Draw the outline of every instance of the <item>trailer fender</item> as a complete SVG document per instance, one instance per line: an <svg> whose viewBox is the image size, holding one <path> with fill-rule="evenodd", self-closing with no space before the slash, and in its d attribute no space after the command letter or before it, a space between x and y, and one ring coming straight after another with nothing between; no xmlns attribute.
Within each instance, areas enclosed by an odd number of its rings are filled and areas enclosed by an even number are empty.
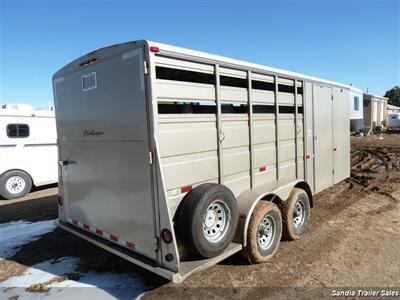
<svg viewBox="0 0 400 300"><path fill-rule="evenodd" d="M240 243L246 246L247 231L251 216L256 206L259 201L286 201L294 187L299 187L305 189L311 200L311 191L307 183L301 180L297 180L286 184L279 187L273 186L277 183L270 183L244 192L238 196L239 217L238 225L234 241Z"/></svg>

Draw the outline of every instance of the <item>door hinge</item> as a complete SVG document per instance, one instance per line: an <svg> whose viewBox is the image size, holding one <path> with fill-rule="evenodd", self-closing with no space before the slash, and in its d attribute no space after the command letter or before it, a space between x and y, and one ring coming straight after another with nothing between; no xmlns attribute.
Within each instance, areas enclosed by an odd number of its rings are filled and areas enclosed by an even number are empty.
<svg viewBox="0 0 400 300"><path fill-rule="evenodd" d="M153 155L152 151L149 151L149 164L153 164Z"/></svg>
<svg viewBox="0 0 400 300"><path fill-rule="evenodd" d="M333 168L332 172L333 176L335 174L335 170Z"/></svg>
<svg viewBox="0 0 400 300"><path fill-rule="evenodd" d="M144 61L144 74L148 74L148 70L147 61Z"/></svg>
<svg viewBox="0 0 400 300"><path fill-rule="evenodd" d="M334 100L334 96L332 94L331 96L331 100L333 101Z"/></svg>

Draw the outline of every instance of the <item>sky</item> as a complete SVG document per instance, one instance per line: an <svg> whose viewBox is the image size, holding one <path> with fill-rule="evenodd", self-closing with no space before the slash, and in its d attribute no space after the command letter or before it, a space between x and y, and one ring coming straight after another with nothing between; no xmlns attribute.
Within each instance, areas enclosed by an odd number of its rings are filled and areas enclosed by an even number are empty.
<svg viewBox="0 0 400 300"><path fill-rule="evenodd" d="M400 85L400 0L285 0L278 1L258 0L206 0L134 1L112 0L0 0L0 103L26 103L38 108L46 108L53 100L51 77L58 70L73 60L91 51L108 45L141 39L146 39L262 64L353 85L372 94L382 95L393 86Z"/></svg>

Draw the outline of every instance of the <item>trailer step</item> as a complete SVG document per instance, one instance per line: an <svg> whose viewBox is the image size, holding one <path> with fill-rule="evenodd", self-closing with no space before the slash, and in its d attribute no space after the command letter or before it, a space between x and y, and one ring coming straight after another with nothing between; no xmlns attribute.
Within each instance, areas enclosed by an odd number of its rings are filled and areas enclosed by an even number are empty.
<svg viewBox="0 0 400 300"><path fill-rule="evenodd" d="M203 270L216 264L220 262L234 254L242 250L242 244L235 243L231 243L223 253L217 256L208 259L204 259L188 261L181 261L180 264L179 281L173 281L176 282L180 282L192 274L199 271Z"/></svg>

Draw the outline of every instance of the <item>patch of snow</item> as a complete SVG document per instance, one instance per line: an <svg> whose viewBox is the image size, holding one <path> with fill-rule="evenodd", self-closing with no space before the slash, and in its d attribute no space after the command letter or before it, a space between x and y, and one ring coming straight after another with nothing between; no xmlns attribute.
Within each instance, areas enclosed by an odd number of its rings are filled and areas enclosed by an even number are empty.
<svg viewBox="0 0 400 300"><path fill-rule="evenodd" d="M13 276L2 282L0 282L0 288L16 287L20 287L27 288L34 284L43 283L52 279L57 276L67 273L74 272L77 268L79 259L72 257L64 257L56 261L47 261L36 264L31 267L28 267L26 271L22 275L18 276Z"/></svg>
<svg viewBox="0 0 400 300"><path fill-rule="evenodd" d="M100 273L90 271L86 273L80 273L80 277L79 281L69 280L54 283L47 286L51 289L46 293L34 293L24 290L29 286L46 282L62 274L77 272L79 259L75 257L64 257L55 261L45 261L28 268L22 275L12 277L0 283L0 289L8 297L19 295L19 300L28 299L78 299L132 299L140 297L150 287L146 285L140 277L134 273L128 273L118 274L110 272Z"/></svg>
<svg viewBox="0 0 400 300"><path fill-rule="evenodd" d="M10 257L17 253L19 247L32 241L39 239L40 236L54 230L56 226L55 220L51 220L38 222L34 222L20 221L12 222L0 224L0 259Z"/></svg>

